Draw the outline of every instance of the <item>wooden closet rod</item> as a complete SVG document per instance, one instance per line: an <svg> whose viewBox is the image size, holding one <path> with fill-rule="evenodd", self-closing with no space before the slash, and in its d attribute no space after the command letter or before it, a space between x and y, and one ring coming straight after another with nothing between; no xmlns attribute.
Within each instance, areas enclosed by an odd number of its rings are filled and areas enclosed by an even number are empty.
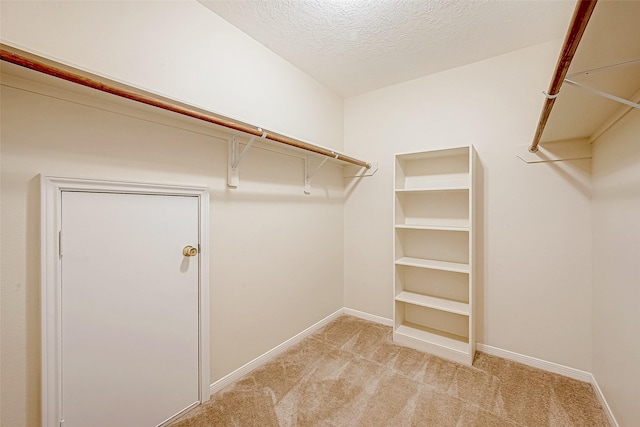
<svg viewBox="0 0 640 427"><path fill-rule="evenodd" d="M261 137L266 133L264 138L279 143L312 152L369 169L371 165L366 162L322 147L270 132L222 117L216 116L191 109L146 95L113 86L107 83L92 79L60 68L4 49L0 49L0 59L7 62L87 87L117 96L193 118L237 131Z"/></svg>
<svg viewBox="0 0 640 427"><path fill-rule="evenodd" d="M533 153L537 152L539 143L557 96L559 92L589 20L598 0L578 0L574 12L570 25L565 38L561 54L556 65L554 76L547 91L545 103L542 110L535 135L529 151Z"/></svg>

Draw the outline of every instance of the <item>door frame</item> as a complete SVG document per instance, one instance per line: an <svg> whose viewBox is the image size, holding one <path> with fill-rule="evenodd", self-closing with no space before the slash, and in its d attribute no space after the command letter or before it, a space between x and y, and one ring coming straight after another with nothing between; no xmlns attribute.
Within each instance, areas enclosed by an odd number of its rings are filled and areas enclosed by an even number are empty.
<svg viewBox="0 0 640 427"><path fill-rule="evenodd" d="M206 402L210 396L209 272L209 193L206 187L157 184L57 177L40 175L41 201L41 368L41 395L42 427L57 427L61 426L62 402L62 386L61 367L62 363L61 342L62 329L61 320L61 267L59 233L61 229L61 199L63 191L70 191L177 196L187 196L198 197L199 205L199 237L200 251L199 274L199 386L198 395L200 404Z"/></svg>

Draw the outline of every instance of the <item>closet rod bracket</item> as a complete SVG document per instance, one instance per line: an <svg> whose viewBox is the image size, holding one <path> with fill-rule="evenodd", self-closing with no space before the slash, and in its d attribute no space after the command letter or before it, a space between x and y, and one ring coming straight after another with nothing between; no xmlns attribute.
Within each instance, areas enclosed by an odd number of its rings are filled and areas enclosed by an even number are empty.
<svg viewBox="0 0 640 427"><path fill-rule="evenodd" d="M564 79L564 82L568 84L582 89L590 92L594 94L628 106L635 108L640 109L640 104L627 99L622 98L589 86L568 79Z"/></svg>
<svg viewBox="0 0 640 427"><path fill-rule="evenodd" d="M239 183L239 165L242 159L253 145L257 137L253 134L242 151L243 152L239 152L239 143L237 140L235 135L232 135L229 141L228 150L228 168L227 185L232 188L237 188ZM259 138L264 140L268 133L259 129L263 133Z"/></svg>
<svg viewBox="0 0 640 427"><path fill-rule="evenodd" d="M304 193L309 195L311 191L311 179L329 159L329 157L325 157L315 169L311 172L311 168L309 156L305 156L305 172Z"/></svg>

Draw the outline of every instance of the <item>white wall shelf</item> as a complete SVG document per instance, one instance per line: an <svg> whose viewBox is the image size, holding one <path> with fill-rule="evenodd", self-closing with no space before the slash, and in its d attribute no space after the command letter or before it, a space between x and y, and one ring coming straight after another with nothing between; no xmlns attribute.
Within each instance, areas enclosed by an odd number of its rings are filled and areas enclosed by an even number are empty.
<svg viewBox="0 0 640 427"><path fill-rule="evenodd" d="M394 291L394 341L402 344L465 364L472 364L475 351L473 307L473 193L475 152L472 146L396 155L394 194L394 266L395 270Z"/></svg>
<svg viewBox="0 0 640 427"><path fill-rule="evenodd" d="M394 190L398 193L415 193L435 191L465 191L469 189L468 179L464 178L464 179L435 180L430 182L423 183L420 187L416 188L403 188Z"/></svg>
<svg viewBox="0 0 640 427"><path fill-rule="evenodd" d="M469 225L457 225L454 223L449 224L443 223L441 224L413 225L407 224L399 224L395 225L395 229L402 229L425 230L430 230L453 231L469 231Z"/></svg>
<svg viewBox="0 0 640 427"><path fill-rule="evenodd" d="M469 265L467 264L443 261L407 257L403 257L396 260L394 264L399 265L410 266L414 267L439 270L456 272L465 273L469 273Z"/></svg>
<svg viewBox="0 0 640 427"><path fill-rule="evenodd" d="M418 324L406 323L396 328L394 332L394 340L398 341L397 337L401 339L404 337L418 341L441 347L446 351L453 351L458 353L463 357L469 353L469 344L464 337L454 335L445 333L428 328Z"/></svg>
<svg viewBox="0 0 640 427"><path fill-rule="evenodd" d="M447 299L440 298L404 291L397 294L395 300L397 301L436 309L462 315L469 316L469 304Z"/></svg>

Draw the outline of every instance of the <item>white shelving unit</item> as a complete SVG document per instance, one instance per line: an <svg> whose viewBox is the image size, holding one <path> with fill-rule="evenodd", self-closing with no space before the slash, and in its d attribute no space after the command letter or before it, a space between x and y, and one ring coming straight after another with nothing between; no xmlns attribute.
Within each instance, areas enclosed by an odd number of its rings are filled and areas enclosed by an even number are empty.
<svg viewBox="0 0 640 427"><path fill-rule="evenodd" d="M473 145L422 152L397 154L395 160L394 239L394 341L424 351L462 363L471 364L475 353L473 306L474 283L473 276L473 238L474 196L473 192L475 153Z"/></svg>

